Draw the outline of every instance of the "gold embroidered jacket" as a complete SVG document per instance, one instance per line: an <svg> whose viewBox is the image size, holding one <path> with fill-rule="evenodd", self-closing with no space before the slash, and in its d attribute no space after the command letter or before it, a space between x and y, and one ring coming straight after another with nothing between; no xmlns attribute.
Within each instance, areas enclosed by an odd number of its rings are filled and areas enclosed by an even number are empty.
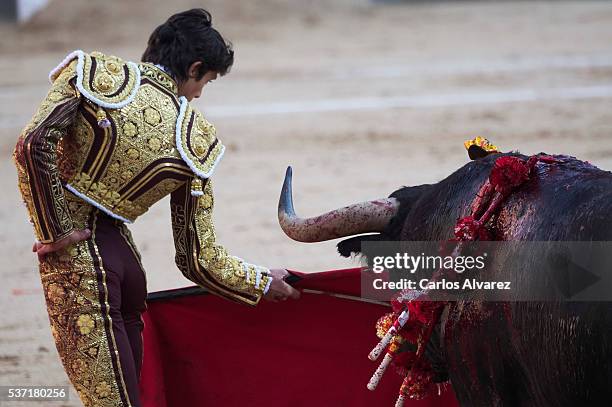
<svg viewBox="0 0 612 407"><path fill-rule="evenodd" d="M129 224L164 196L171 194L171 212L177 264L182 273L192 281L223 297L252 305L256 304L272 282L268 269L250 264L237 257L231 256L216 242L212 220L213 198L210 177L223 154L224 148L211 124L182 97L177 97L177 83L161 69L151 64L127 62L113 56L75 51L50 73L51 89L31 121L19 138L14 154L19 176L19 185L38 239L45 243L54 242L68 235L74 229L65 194L73 194L111 216Z"/></svg>

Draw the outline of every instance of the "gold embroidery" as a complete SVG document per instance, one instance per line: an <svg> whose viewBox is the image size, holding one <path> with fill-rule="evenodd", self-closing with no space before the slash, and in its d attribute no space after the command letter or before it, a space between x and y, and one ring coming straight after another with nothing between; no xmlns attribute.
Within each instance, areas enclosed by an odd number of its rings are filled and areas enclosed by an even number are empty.
<svg viewBox="0 0 612 407"><path fill-rule="evenodd" d="M196 117L196 127L200 136L203 137L205 143L209 144L209 145L213 143L216 135L216 130L214 126L206 120L199 114Z"/></svg>
<svg viewBox="0 0 612 407"><path fill-rule="evenodd" d="M144 112L144 118L147 123L154 126L158 124L161 120L161 117L157 110L153 108L146 108Z"/></svg>
<svg viewBox="0 0 612 407"><path fill-rule="evenodd" d="M82 85L85 90L95 98L103 102L112 104L121 103L128 99L133 93L138 85L137 79L139 74L136 66L129 64L114 56L107 56L98 52L93 52L90 54L84 54L83 62L84 60L82 75Z"/></svg>
<svg viewBox="0 0 612 407"><path fill-rule="evenodd" d="M129 148L126 152L127 156L132 160L139 160L137 159L141 156L140 155L139 151L135 148Z"/></svg>
<svg viewBox="0 0 612 407"><path fill-rule="evenodd" d="M107 74L103 73L100 73L96 78L94 83L94 87L98 90L103 92L107 92L113 88L115 84L113 77Z"/></svg>
<svg viewBox="0 0 612 407"><path fill-rule="evenodd" d="M176 94L178 91L177 85L174 79L160 69L151 64L147 63L140 63L139 66L142 76L146 77L168 89L172 93Z"/></svg>
<svg viewBox="0 0 612 407"><path fill-rule="evenodd" d="M85 135L92 134L93 130L89 122L85 119L81 110L79 110L72 127L62 139L58 146L58 166L63 180L68 180L75 176L81 169L87 157L83 152L91 150L94 139Z"/></svg>
<svg viewBox="0 0 612 407"><path fill-rule="evenodd" d="M154 152L156 152L161 148L162 144L160 140L161 139L155 138L157 137L152 137L148 142L148 147Z"/></svg>
<svg viewBox="0 0 612 407"><path fill-rule="evenodd" d="M94 327L95 327L95 323L91 316L87 314L83 314L78 317L77 321L77 325L79 328L81 334L85 335L89 334Z"/></svg>
<svg viewBox="0 0 612 407"><path fill-rule="evenodd" d="M107 383L103 381L100 384L96 386L95 391L97 395L101 398L106 398L110 396L112 391L112 387Z"/></svg>
<svg viewBox="0 0 612 407"><path fill-rule="evenodd" d="M78 95L71 83L76 75L76 60L63 69L56 78L50 90L32 119L22 132L18 140L13 156L17 169L20 189L30 214L30 219L34 226L38 240L44 243L49 243L60 239L72 231L73 226L64 197L60 170L64 168L64 163L58 159L58 154L63 153L61 141L70 125L79 103ZM27 169L35 175L31 180Z"/></svg>
<svg viewBox="0 0 612 407"><path fill-rule="evenodd" d="M104 154L100 153L96 160L100 167L106 158L108 165L105 171L95 175L93 169L83 168L85 160L79 159L80 169L73 172L73 177L68 179L68 183L79 192L121 217L133 221L150 207L182 183L181 177L188 179L192 173L180 156L175 146L175 129L178 112L175 103L176 97L163 92L147 82L140 87L133 101L121 109L107 109L107 116L119 133L114 137L115 143L113 150ZM81 126L79 132L74 135L76 143L83 146L93 146L96 128ZM164 172L173 174L174 179L161 179L155 184L149 186L145 192L138 189L149 182L157 175ZM135 193L139 193L136 199L131 199ZM118 191L126 191L121 195L117 195ZM94 176L99 179L94 182Z"/></svg>
<svg viewBox="0 0 612 407"><path fill-rule="evenodd" d="M196 156L200 159L204 158L205 153L207 152L207 148L208 146L203 137L199 135L197 135L192 139L192 143Z"/></svg>
<svg viewBox="0 0 612 407"><path fill-rule="evenodd" d="M64 290L61 285L55 284L50 284L49 287L48 292L49 300L55 304L61 304L64 300L65 291Z"/></svg>
<svg viewBox="0 0 612 407"><path fill-rule="evenodd" d="M129 137L133 137L137 134L138 130L136 125L133 122L129 121L128 122L124 124L123 129L124 134Z"/></svg>
<svg viewBox="0 0 612 407"><path fill-rule="evenodd" d="M204 186L204 195L198 198L199 203L196 209L194 218L195 222L196 233L202 249L199 255L198 260L202 267L214 275L216 280L226 286L236 290L260 297L270 277L265 275L261 276L261 280L259 286L255 288L256 280L256 273L253 267L249 275L249 280L245 279L246 274L243 268L246 264L242 260L228 254L225 248L217 244L216 240L212 215L214 204L214 200L212 190L212 183L209 179Z"/></svg>
<svg viewBox="0 0 612 407"><path fill-rule="evenodd" d="M80 190L89 190L90 187L92 183L91 177L88 174L84 173L80 173L75 176L75 177L71 183L72 185L76 187Z"/></svg>
<svg viewBox="0 0 612 407"><path fill-rule="evenodd" d="M242 261L237 258L229 256L221 246L216 245L213 227L209 215L203 213L205 209L198 213L194 213L192 205L198 202L190 196L191 185L188 183L174 192L171 199L171 219L176 251L175 262L185 277L197 284L203 286L216 295L248 305L256 305L261 297L261 293L269 280L269 276L262 276L260 289L255 289L253 284L255 277L248 281L244 278L245 274L242 270ZM212 268L212 262L222 264L219 268ZM200 251L196 250L195 239L199 240Z"/></svg>
<svg viewBox="0 0 612 407"><path fill-rule="evenodd" d="M143 213L153 204L172 191L185 180L191 177L192 172L184 162L175 145L176 120L178 113L176 96L167 93L147 82L139 87L132 102L120 109L105 109L105 115L119 134L113 135L110 127L102 130L96 126L90 126L86 115L95 115L99 108L88 101L78 115L70 133L58 148L62 179L78 192L125 219L132 221ZM101 96L118 90L119 83L126 80L124 71L125 63L117 58L96 53L84 56L83 86L93 81L105 89L109 87L114 88ZM192 136L197 147L197 154L202 157L207 153L211 144L215 140L213 127L198 114L191 134L185 135L185 140ZM149 64L140 64L141 74L155 81L167 89L176 90L175 82L163 72ZM162 180L143 191L138 189L156 175L163 172L175 173L172 180ZM201 167L208 172L223 148L219 142ZM58 100L67 96L60 92L49 99ZM57 181L53 191L62 192L62 185ZM62 216L68 228L70 217ZM88 69L95 65L93 75ZM131 197L138 192L135 202ZM128 77L134 76L128 69ZM93 154L93 158L88 158L88 154ZM123 190L125 195L118 194Z"/></svg>
<svg viewBox="0 0 612 407"><path fill-rule="evenodd" d="M120 162L116 161L109 166L108 170L112 172L118 172L121 168Z"/></svg>
<svg viewBox="0 0 612 407"><path fill-rule="evenodd" d="M121 63L117 58L109 57L104 63L106 70L113 74L119 74L121 70Z"/></svg>
<svg viewBox="0 0 612 407"><path fill-rule="evenodd" d="M202 209L206 210L210 210L212 206L212 199L210 195L206 194L199 199L199 205Z"/></svg>
<svg viewBox="0 0 612 407"><path fill-rule="evenodd" d="M122 375L114 370L112 360L117 355L110 351L109 345L114 339L107 334L104 321L110 321L107 305L101 304L98 280L94 265L94 256L99 255L94 251L93 256L88 247L89 242L85 241L76 244L59 253L53 253L47 256L40 266L41 279L46 299L52 334L63 365L84 406L89 407L118 407L124 405L120 393L126 394L124 382L115 380L116 374ZM94 209L72 194L67 193L66 198L70 207L75 226L81 229L87 227L87 220ZM59 260L63 255L64 261ZM102 284L104 291L106 286Z"/></svg>
<svg viewBox="0 0 612 407"><path fill-rule="evenodd" d="M181 145L185 159L200 172L199 176L204 177L203 173L210 175L219 158L223 153L224 148L222 144L216 137L216 131L213 125L204 118L201 113L195 110L189 105L187 105L181 127L181 135L180 139ZM195 121L194 125L190 127L191 121Z"/></svg>
<svg viewBox="0 0 612 407"><path fill-rule="evenodd" d="M91 199L105 208L109 209L121 214L128 214L134 217L147 211L142 206L127 199L123 199L121 195L103 182L91 182L91 178L86 173L80 173L74 179L72 184L77 190L82 191ZM132 173L128 170L122 173L121 176L124 179L131 179ZM116 183L119 181L110 176L106 178L112 183ZM119 163L115 163L115 170L120 168ZM166 195L172 191L166 191ZM177 186L173 182L173 187Z"/></svg>

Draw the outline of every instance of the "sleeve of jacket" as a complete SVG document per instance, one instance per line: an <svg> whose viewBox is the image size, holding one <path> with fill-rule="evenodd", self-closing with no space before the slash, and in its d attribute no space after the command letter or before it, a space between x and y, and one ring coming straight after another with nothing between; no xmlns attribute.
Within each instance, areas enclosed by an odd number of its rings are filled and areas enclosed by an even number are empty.
<svg viewBox="0 0 612 407"><path fill-rule="evenodd" d="M214 205L211 180L207 179L203 189L203 195L197 197L191 196L191 181L172 193L171 202L172 225L176 251L175 261L182 273L190 280L217 295L245 304L256 305L269 288L273 278L269 275L269 269L251 264L237 257L229 255L225 248L217 244L212 217L213 205Z"/></svg>
<svg viewBox="0 0 612 407"><path fill-rule="evenodd" d="M68 210L57 164L57 149L59 140L63 137L74 120L80 101L80 95L74 84L76 76L76 60L64 67L54 81L51 88L30 123L23 131L18 141L14 154L14 158L19 170L21 192L29 210L38 240L44 243L52 243L68 235L73 229L72 219Z"/></svg>

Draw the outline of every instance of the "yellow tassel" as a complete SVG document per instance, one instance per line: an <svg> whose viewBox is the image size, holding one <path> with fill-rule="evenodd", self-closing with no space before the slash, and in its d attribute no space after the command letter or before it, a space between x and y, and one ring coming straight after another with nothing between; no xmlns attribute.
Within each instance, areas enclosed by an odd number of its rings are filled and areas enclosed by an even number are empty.
<svg viewBox="0 0 612 407"><path fill-rule="evenodd" d="M494 153L500 152L499 148L495 145L491 144L490 141L483 137L479 136L473 139L464 141L464 145L467 151L471 146L476 146L487 152Z"/></svg>
<svg viewBox="0 0 612 407"><path fill-rule="evenodd" d="M110 127L111 123L107 117L106 113L103 108L99 107L96 112L96 116L98 124L99 127L104 128Z"/></svg>
<svg viewBox="0 0 612 407"><path fill-rule="evenodd" d="M203 194L203 184L201 179L196 177L194 177L191 183L191 195L194 196L202 196Z"/></svg>
<svg viewBox="0 0 612 407"><path fill-rule="evenodd" d="M500 152L499 148L495 145L491 144L486 138L479 136L475 138L470 140L465 140L464 144L469 156L472 160L483 157L489 154L494 153L498 153Z"/></svg>

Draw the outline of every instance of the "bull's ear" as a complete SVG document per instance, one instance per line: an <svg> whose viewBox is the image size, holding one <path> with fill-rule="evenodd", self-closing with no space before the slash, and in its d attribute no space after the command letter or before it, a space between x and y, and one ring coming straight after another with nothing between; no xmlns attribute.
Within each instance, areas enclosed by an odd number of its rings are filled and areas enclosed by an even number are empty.
<svg viewBox="0 0 612 407"><path fill-rule="evenodd" d="M428 189L432 187L432 184L421 184L423 185L411 186L405 186L395 191L389 196L397 199L400 201L400 205L408 205L410 206L416 202Z"/></svg>
<svg viewBox="0 0 612 407"><path fill-rule="evenodd" d="M385 240L382 234L369 234L367 235L362 235L356 236L340 241L337 245L337 249L339 253L342 257L350 257L354 255L361 255L361 243L365 241L367 242L372 241L380 241Z"/></svg>
<svg viewBox="0 0 612 407"><path fill-rule="evenodd" d="M474 160L486 157L487 155L491 154L491 153L476 145L473 145L468 148L468 153L470 160Z"/></svg>
<svg viewBox="0 0 612 407"><path fill-rule="evenodd" d="M466 149L471 160L474 160L486 157L488 155L494 153L499 153L500 151L498 147L490 143L486 138L478 136L473 139L464 141L464 146Z"/></svg>

